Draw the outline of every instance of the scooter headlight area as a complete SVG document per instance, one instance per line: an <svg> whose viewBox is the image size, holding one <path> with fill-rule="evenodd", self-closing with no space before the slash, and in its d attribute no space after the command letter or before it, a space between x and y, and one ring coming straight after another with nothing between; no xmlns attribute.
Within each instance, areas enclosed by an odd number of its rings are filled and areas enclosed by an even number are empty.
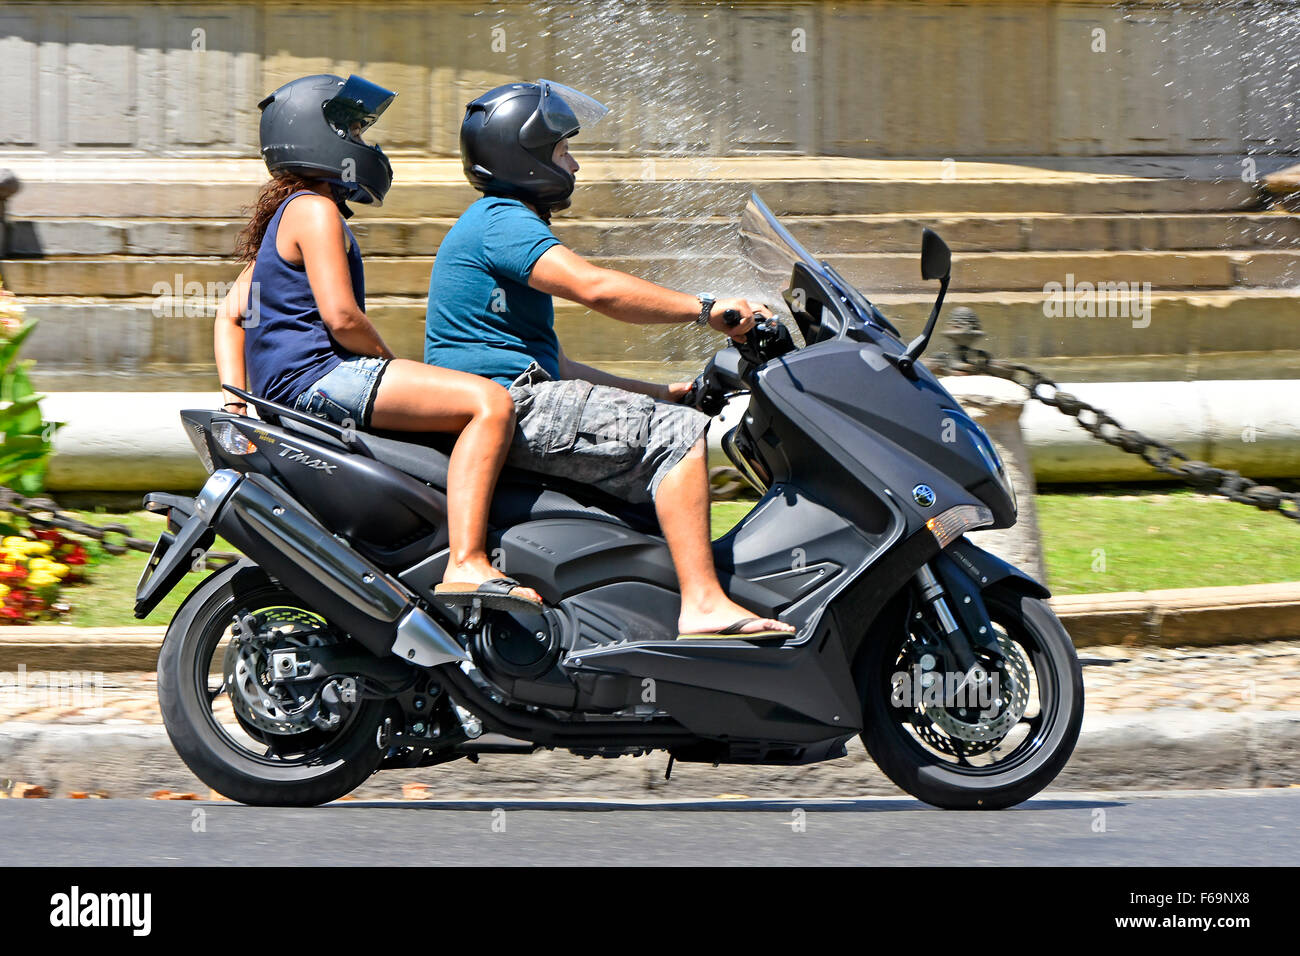
<svg viewBox="0 0 1300 956"><path fill-rule="evenodd" d="M1018 514L1018 502L1014 486L999 454L984 429L962 413L955 410L945 410L950 413L968 436L981 458L1010 500L1013 516Z"/></svg>
<svg viewBox="0 0 1300 956"><path fill-rule="evenodd" d="M1013 514L1018 514L1018 502L1014 486L1002 461L991 441L983 430L977 426L973 426L971 432L972 441L975 445L977 450L995 476L1010 500Z"/></svg>

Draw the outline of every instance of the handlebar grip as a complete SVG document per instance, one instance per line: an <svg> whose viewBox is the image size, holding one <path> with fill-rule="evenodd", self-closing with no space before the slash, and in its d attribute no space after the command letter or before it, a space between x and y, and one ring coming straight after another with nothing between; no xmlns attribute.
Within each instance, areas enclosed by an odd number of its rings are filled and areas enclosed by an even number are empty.
<svg viewBox="0 0 1300 956"><path fill-rule="evenodd" d="M723 314L724 323L729 327L734 327L742 321L742 316L740 311L736 309L726 309Z"/></svg>

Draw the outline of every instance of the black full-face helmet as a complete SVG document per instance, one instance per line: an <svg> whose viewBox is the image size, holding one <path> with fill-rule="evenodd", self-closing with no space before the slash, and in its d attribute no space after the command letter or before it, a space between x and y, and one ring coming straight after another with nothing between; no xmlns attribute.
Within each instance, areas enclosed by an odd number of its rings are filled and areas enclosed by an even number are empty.
<svg viewBox="0 0 1300 956"><path fill-rule="evenodd" d="M471 184L485 194L506 196L527 201L547 213L569 207L575 184L574 175L551 161L557 143L591 127L609 111L596 100L566 86L545 79L532 83L513 83L496 88L468 104L459 137L464 171Z"/></svg>
<svg viewBox="0 0 1300 956"><path fill-rule="evenodd" d="M329 74L303 77L285 84L259 103L261 153L272 175L283 172L332 184L336 201L380 205L392 182L391 164L378 146L363 142L362 135L388 107L396 94L353 74L346 80Z"/></svg>

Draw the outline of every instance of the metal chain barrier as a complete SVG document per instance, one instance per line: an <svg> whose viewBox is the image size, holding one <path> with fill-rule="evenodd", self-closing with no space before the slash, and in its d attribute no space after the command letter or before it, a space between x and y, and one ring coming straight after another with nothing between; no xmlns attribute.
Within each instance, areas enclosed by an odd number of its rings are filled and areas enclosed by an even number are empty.
<svg viewBox="0 0 1300 956"><path fill-rule="evenodd" d="M973 342L984 334L973 311L967 308L958 308L952 312L952 326L943 334L953 342L955 355L938 355L936 364L943 363L951 372L988 375L1014 382L1027 390L1030 397L1071 417L1096 439L1140 457L1156 470L1186 482L1200 491L1252 506L1262 511L1273 511L1300 523L1300 494L1283 492L1276 487L1260 484L1232 470L1219 468L1193 459L1171 446L1124 426L1106 412L1059 388L1055 381L1027 365L994 359L987 351L974 347Z"/></svg>
<svg viewBox="0 0 1300 956"><path fill-rule="evenodd" d="M155 541L133 537L129 527L119 523L92 525L69 513L62 511L52 499L24 496L7 487L0 486L0 511L22 516L34 527L62 530L98 541L107 553L119 555L131 550L152 553ZM240 556L230 553L209 551L204 556L205 566L210 570L219 569Z"/></svg>

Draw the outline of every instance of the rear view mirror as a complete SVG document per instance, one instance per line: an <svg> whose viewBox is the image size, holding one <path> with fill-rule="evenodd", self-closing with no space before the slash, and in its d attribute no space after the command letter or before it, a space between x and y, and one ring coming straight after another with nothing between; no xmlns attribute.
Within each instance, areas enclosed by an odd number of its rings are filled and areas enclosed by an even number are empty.
<svg viewBox="0 0 1300 956"><path fill-rule="evenodd" d="M933 333L949 284L951 273L951 254L948 247L938 234L927 228L923 232L921 256L922 279L940 281L939 291L923 332L909 343L905 351L893 359L904 374L914 375L913 366L928 344Z"/></svg>
<svg viewBox="0 0 1300 956"><path fill-rule="evenodd" d="M926 280L940 280L950 275L951 269L951 253L949 248L939 235L926 227L923 231L921 254L921 268L922 278Z"/></svg>

